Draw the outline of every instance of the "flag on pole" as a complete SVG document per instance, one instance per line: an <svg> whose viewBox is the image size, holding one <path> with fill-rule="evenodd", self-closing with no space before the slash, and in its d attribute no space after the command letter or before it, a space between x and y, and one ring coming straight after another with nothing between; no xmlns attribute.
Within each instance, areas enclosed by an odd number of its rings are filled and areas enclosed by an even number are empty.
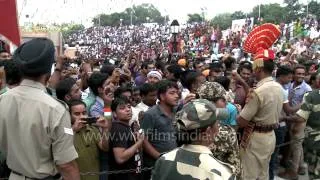
<svg viewBox="0 0 320 180"><path fill-rule="evenodd" d="M1 22L0 31L0 35L4 36L7 40L11 41L14 45L19 46L20 44L20 36L18 23L17 19L16 0L0 0L0 14Z"/></svg>

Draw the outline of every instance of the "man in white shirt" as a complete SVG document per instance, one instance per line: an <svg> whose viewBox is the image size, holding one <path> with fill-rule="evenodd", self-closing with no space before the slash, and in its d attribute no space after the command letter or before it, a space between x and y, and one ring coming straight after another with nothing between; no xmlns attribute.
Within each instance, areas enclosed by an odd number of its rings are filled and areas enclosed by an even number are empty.
<svg viewBox="0 0 320 180"><path fill-rule="evenodd" d="M140 95L142 100L136 107L138 110L146 112L144 111L146 111L150 108L156 104L157 98L157 87L151 84L147 83L146 83L140 87Z"/></svg>
<svg viewBox="0 0 320 180"><path fill-rule="evenodd" d="M241 55L241 51L239 47L238 46L232 50L233 55L234 53L233 57L237 60L239 60L239 59Z"/></svg>
<svg viewBox="0 0 320 180"><path fill-rule="evenodd" d="M318 27L317 29L314 25L313 27L311 27L310 37L311 39L315 39L319 37L320 36L320 32Z"/></svg>
<svg viewBox="0 0 320 180"><path fill-rule="evenodd" d="M157 87L154 85L148 83L144 83L140 88L140 94L142 101L134 108L133 109L133 117L139 117L139 113L141 112L145 112L150 108L156 104L157 98Z"/></svg>
<svg viewBox="0 0 320 180"><path fill-rule="evenodd" d="M307 50L307 47L305 46L303 41L301 39L296 45L296 54L298 54L298 55Z"/></svg>

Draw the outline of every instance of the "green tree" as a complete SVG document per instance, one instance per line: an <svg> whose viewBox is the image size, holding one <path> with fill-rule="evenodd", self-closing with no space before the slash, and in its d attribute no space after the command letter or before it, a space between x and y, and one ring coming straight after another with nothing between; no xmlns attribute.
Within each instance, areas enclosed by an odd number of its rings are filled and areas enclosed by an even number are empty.
<svg viewBox="0 0 320 180"><path fill-rule="evenodd" d="M194 14L188 14L188 23L198 22L202 22L203 18L200 14L196 13Z"/></svg>
<svg viewBox="0 0 320 180"><path fill-rule="evenodd" d="M263 23L273 23L278 24L285 21L287 16L286 13L285 8L280 6L281 5L277 3L274 3L270 4L260 5L260 16L263 20ZM258 20L259 14L259 6L255 6L252 11L251 16L255 18L255 22L259 21Z"/></svg>
<svg viewBox="0 0 320 180"><path fill-rule="evenodd" d="M134 12L136 19L135 23L136 22L138 24L146 23L147 21L147 17L149 18L148 22L153 22L160 23L160 24L164 23L164 18L161 14L160 12L154 5L150 4L140 4L142 5L134 6L133 7Z"/></svg>
<svg viewBox="0 0 320 180"><path fill-rule="evenodd" d="M62 33L63 37L67 37L73 33L77 32L78 31L83 30L85 29L84 25L80 24L72 24L64 23L60 25L60 30Z"/></svg>
<svg viewBox="0 0 320 180"><path fill-rule="evenodd" d="M101 14L94 18L93 17L93 21L94 25L109 26L116 26L121 24L120 19L123 19L124 22L122 23L126 24L126 20L128 19L128 15L127 14L122 12L121 13L115 12L117 13L107 14Z"/></svg>
<svg viewBox="0 0 320 180"><path fill-rule="evenodd" d="M302 4L299 3L299 0L284 0L284 4L286 5L285 9L286 15L286 22L289 22L294 21L299 18L300 18L303 13L304 10Z"/></svg>
<svg viewBox="0 0 320 180"><path fill-rule="evenodd" d="M313 15L318 17L316 18L320 18L320 3L314 0L313 0L309 2L308 9L310 15ZM305 5L305 14L306 12L307 7Z"/></svg>
<svg viewBox="0 0 320 180"><path fill-rule="evenodd" d="M232 18L231 13L222 13L224 14L219 14L213 18L211 22L213 26L219 26L222 30L223 28L223 30L228 28L231 27L232 23Z"/></svg>
<svg viewBox="0 0 320 180"><path fill-rule="evenodd" d="M242 19L246 18L246 16L244 12L240 11L235 11L235 12L231 14L232 19L234 20L238 19Z"/></svg>
<svg viewBox="0 0 320 180"><path fill-rule="evenodd" d="M163 17L160 12L154 5L150 4L140 4L142 5L134 6L131 8L127 8L122 12L118 12L110 14L101 14L94 18L93 17L93 21L94 25L111 26L116 26L120 24L120 19L122 19L122 24L125 25L130 25L131 23L131 15L132 17L132 23L135 24L140 24L150 22L154 22L158 23L163 24L165 19L166 18L166 20L170 20L167 18L169 17Z"/></svg>

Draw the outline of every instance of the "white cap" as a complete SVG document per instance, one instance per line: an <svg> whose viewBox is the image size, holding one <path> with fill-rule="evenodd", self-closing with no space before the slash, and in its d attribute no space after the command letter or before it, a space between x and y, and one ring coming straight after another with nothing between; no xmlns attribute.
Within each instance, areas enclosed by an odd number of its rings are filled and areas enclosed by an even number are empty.
<svg viewBox="0 0 320 180"><path fill-rule="evenodd" d="M150 71L147 75L147 77L152 77L150 76L154 77L159 78L157 79L162 80L162 76L158 71L152 70L154 71Z"/></svg>

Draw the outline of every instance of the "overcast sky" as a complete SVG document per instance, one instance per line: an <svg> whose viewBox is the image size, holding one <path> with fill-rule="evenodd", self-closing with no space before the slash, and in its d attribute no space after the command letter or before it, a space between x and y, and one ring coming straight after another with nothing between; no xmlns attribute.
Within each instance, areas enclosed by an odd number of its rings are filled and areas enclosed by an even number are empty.
<svg viewBox="0 0 320 180"><path fill-rule="evenodd" d="M17 0L18 8L18 14L20 23L22 26L25 22L44 23L54 23L71 22L82 23L89 26L93 17L101 12L105 13L120 12L126 8L132 6L132 4L151 3L157 7L163 15L168 14L171 19L177 19L182 22L186 20L189 13L201 13L201 8L206 8L206 17L211 18L220 13L228 12L232 12L237 10L241 10L248 13L252 8L260 3L266 4L267 3L277 3L282 4L283 0ZM303 3L307 2L309 0L299 0ZM29 18L25 17L29 14Z"/></svg>

